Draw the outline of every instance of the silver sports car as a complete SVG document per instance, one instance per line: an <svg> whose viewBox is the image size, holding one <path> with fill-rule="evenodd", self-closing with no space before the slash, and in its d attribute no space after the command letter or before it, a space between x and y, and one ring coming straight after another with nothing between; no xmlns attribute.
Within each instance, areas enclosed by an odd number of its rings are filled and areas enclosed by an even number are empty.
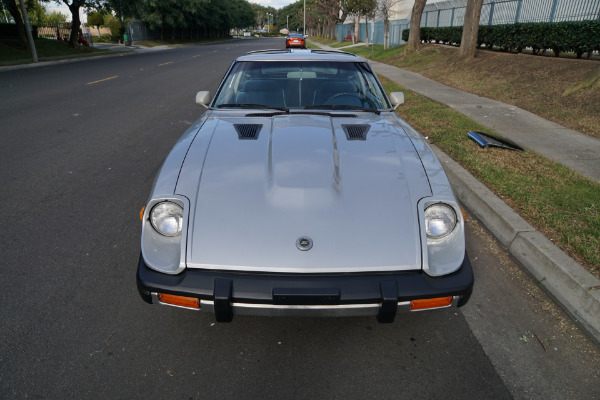
<svg viewBox="0 0 600 400"><path fill-rule="evenodd" d="M464 218L440 163L422 136L393 111L405 101L402 92L392 93L389 98L366 60L348 53L317 50L270 50L249 53L233 61L213 99L208 92L199 92L195 102L208 109L182 136L162 165L145 208L141 211L142 227L141 253L137 274L138 291L145 302L213 312L217 321L230 321L235 314L258 315L346 316L375 315L380 322L392 322L396 313L461 306L469 300L473 285L473 275L465 249Z"/></svg>

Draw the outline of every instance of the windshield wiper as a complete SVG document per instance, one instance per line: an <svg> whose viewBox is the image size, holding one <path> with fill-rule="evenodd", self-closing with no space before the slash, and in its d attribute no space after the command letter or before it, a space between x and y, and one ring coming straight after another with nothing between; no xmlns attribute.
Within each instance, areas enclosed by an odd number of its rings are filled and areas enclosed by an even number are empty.
<svg viewBox="0 0 600 400"><path fill-rule="evenodd" d="M340 109L358 110L366 112L371 112L380 115L381 111L376 109L366 108L358 106L344 105L311 105L309 106L303 106L302 108L304 109L319 108Z"/></svg>
<svg viewBox="0 0 600 400"><path fill-rule="evenodd" d="M254 108L260 108L273 109L283 111L287 113L289 113L289 109L285 107L281 107L266 105L259 104L241 103L231 103L229 104L221 104L217 105L217 108L232 107Z"/></svg>

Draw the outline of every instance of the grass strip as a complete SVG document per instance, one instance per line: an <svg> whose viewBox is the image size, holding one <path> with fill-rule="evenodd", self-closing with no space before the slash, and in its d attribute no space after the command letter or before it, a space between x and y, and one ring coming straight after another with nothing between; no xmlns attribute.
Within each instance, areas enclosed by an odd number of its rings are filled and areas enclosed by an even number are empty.
<svg viewBox="0 0 600 400"><path fill-rule="evenodd" d="M598 267L600 263L600 184L590 180L562 165L530 151L519 152L494 148L481 148L467 137L468 131L475 130L495 134L496 133L474 122L460 113L400 86L380 76L386 92L403 91L407 102L397 109L398 114L447 154L461 165L500 197L512 208L559 247L584 266L591 273L600 278Z"/></svg>
<svg viewBox="0 0 600 400"><path fill-rule="evenodd" d="M519 107L571 129L600 138L600 68L596 60L579 60L522 54L517 54L488 50L479 50L475 59L466 63L457 59L458 48L449 46L426 44L418 52L405 53L403 45L384 50L382 45L344 49L363 57L419 73L442 84Z"/></svg>
<svg viewBox="0 0 600 400"><path fill-rule="evenodd" d="M330 46L334 45L338 43L337 39L333 39L315 36L310 36L308 39L312 41L323 45Z"/></svg>
<svg viewBox="0 0 600 400"><path fill-rule="evenodd" d="M36 52L40 60L52 58L73 58L85 56L90 56L108 53L110 51L89 47L79 46L75 48L68 47L68 43L50 39L39 38L34 40L36 48ZM31 55L28 47L23 46L19 40L8 39L4 39L0 41L0 65L8 65L31 62Z"/></svg>

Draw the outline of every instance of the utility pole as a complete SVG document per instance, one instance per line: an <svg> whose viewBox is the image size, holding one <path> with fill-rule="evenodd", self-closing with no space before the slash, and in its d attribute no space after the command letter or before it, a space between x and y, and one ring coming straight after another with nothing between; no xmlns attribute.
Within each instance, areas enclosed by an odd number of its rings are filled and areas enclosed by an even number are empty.
<svg viewBox="0 0 600 400"><path fill-rule="evenodd" d="M31 31L31 27L26 8L23 0L19 0L23 17L25 23L25 27L33 62L36 63L38 62L37 54Z"/></svg>
<svg viewBox="0 0 600 400"><path fill-rule="evenodd" d="M286 29L290 30L289 29L289 15L287 15L286 20Z"/></svg>
<svg viewBox="0 0 600 400"><path fill-rule="evenodd" d="M303 32L303 36L306 36L306 0L304 0L304 18Z"/></svg>

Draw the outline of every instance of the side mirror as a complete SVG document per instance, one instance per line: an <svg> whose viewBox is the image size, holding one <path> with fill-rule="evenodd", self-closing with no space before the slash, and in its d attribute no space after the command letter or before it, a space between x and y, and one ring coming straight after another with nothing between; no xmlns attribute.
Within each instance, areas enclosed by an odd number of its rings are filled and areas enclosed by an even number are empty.
<svg viewBox="0 0 600 400"><path fill-rule="evenodd" d="M390 93L390 100L394 109L403 104L404 104L405 99L404 98L404 93L402 92L394 92Z"/></svg>
<svg viewBox="0 0 600 400"><path fill-rule="evenodd" d="M199 91L196 96L196 104L208 108L208 104L209 104L211 100L210 93L209 91Z"/></svg>

